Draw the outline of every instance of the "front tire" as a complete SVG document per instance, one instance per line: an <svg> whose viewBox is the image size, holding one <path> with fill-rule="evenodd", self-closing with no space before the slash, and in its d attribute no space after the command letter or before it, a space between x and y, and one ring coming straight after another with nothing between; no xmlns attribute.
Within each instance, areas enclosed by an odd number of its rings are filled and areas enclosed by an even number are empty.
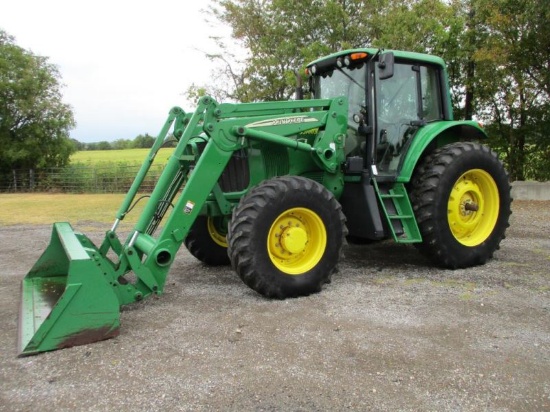
<svg viewBox="0 0 550 412"><path fill-rule="evenodd" d="M487 147L476 143L462 142L448 145L436 150L426 158L417 170L412 181L411 199L422 236L423 242L417 245L420 251L440 266L454 269L484 264L499 247L509 223L511 199L507 173L495 153Z"/></svg>
<svg viewBox="0 0 550 412"><path fill-rule="evenodd" d="M246 285L264 296L281 299L308 295L319 292L324 284L328 282L336 268L347 231L345 227L345 219L340 205L331 193L320 184L307 178L284 176L264 181L243 197L234 211L228 232L229 254L232 266Z"/></svg>

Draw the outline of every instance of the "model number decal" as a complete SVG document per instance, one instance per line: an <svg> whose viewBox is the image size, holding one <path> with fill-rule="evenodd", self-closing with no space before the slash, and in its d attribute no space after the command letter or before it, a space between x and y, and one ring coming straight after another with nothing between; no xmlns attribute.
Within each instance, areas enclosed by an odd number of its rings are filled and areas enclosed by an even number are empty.
<svg viewBox="0 0 550 412"><path fill-rule="evenodd" d="M317 120L316 118L305 116L290 116L281 118L266 120L254 122L246 125L246 127L259 127L276 126L283 125L296 124L316 122Z"/></svg>

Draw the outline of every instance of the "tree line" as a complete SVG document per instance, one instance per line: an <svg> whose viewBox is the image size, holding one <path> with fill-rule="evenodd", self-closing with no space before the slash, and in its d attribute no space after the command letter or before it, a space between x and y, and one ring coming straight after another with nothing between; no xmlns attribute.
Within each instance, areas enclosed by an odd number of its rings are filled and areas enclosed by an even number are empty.
<svg viewBox="0 0 550 412"><path fill-rule="evenodd" d="M156 138L147 134L141 134L133 139L118 139L111 142L107 141L91 142L81 142L72 138L72 143L77 151L102 150L119 150L141 148L152 148ZM164 145L164 147L174 147L177 140L173 139L174 140L168 140Z"/></svg>

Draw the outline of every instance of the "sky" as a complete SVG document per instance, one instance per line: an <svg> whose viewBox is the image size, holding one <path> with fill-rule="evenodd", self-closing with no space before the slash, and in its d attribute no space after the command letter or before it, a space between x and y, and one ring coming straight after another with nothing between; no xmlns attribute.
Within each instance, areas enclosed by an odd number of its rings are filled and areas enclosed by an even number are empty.
<svg viewBox="0 0 550 412"><path fill-rule="evenodd" d="M57 66L61 75L63 101L72 107L77 125L71 132L71 137L82 142L113 141L119 139L133 139L140 134L158 135L171 107L180 105L185 111L194 109L184 95L191 84L208 85L214 64L206 58L205 53L218 51L213 40L208 37L212 35L228 37L229 29L220 25L214 26L205 20L214 20L206 10L210 2L206 0L157 0L144 2L124 0L69 1L65 0L0 0L0 28L15 38L16 45L47 58Z"/></svg>

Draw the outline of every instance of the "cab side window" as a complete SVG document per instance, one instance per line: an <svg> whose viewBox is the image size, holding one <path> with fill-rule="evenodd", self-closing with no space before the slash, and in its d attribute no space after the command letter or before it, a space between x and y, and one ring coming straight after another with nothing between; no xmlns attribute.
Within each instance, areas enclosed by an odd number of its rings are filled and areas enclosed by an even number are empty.
<svg viewBox="0 0 550 412"><path fill-rule="evenodd" d="M429 66L421 66L420 70L422 98L422 118L428 122L443 119L439 77L439 71Z"/></svg>

